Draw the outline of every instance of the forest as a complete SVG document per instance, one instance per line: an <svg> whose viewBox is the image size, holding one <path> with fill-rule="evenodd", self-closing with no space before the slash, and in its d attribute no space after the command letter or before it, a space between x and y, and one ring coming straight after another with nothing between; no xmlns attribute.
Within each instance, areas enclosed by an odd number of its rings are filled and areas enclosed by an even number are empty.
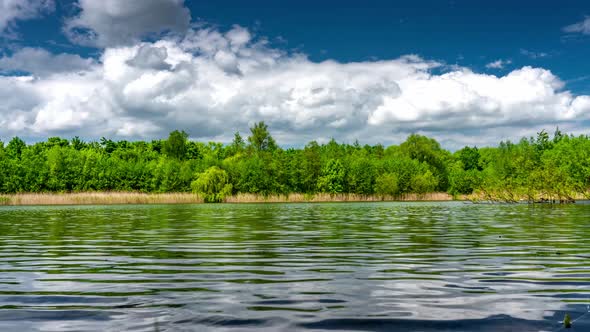
<svg viewBox="0 0 590 332"><path fill-rule="evenodd" d="M570 201L578 197L590 197L590 136L563 135L558 128L552 136L542 130L536 137L522 138L518 143L502 142L496 147L465 147L452 153L442 148L435 139L412 133L402 144L387 146L380 145L340 144L334 140L322 145L313 141L301 148L283 149L276 143L264 121L252 126L246 140L237 132L230 144L211 142L206 143L189 140L186 132L177 130L170 133L167 139L144 141L114 141L103 137L100 141L86 142L77 137L70 140L54 136L41 143L27 144L16 136L6 144L0 141L0 193L88 192L107 191L157 193L174 192L193 192L202 195L207 202L222 201L225 196L241 193L268 195L299 193L310 195L318 193L335 194L345 193L394 197L409 193L422 194L434 192L447 192L454 196L471 195L480 199L513 202L524 199L529 201L548 200Z"/></svg>

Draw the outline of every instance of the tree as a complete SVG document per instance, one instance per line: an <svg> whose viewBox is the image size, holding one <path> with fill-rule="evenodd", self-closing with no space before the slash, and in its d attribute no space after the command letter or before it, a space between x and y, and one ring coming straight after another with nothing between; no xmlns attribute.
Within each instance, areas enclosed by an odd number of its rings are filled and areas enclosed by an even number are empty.
<svg viewBox="0 0 590 332"><path fill-rule="evenodd" d="M475 168L471 168L466 170L466 168L461 161L457 161L454 165L450 167L449 178L449 188L448 192L452 195L463 194L471 194L474 190L480 186L480 174L482 173Z"/></svg>
<svg viewBox="0 0 590 332"><path fill-rule="evenodd" d="M72 147L77 150L79 150L83 149L86 145L78 136L75 136L71 141Z"/></svg>
<svg viewBox="0 0 590 332"><path fill-rule="evenodd" d="M467 146L462 149L456 152L456 154L461 162L464 170L472 170L470 169L482 170L479 164L479 160L480 156L479 151L476 146L472 148Z"/></svg>
<svg viewBox="0 0 590 332"><path fill-rule="evenodd" d="M255 154L243 159L240 162L240 174L238 184L240 191L243 192L255 193L267 196L274 193L281 193L284 186L279 182L280 180L277 164L271 157L271 155L263 154Z"/></svg>
<svg viewBox="0 0 590 332"><path fill-rule="evenodd" d="M411 134L399 147L401 152L412 159L416 159L420 162L425 162L430 165L437 166L441 163L440 156L442 150L439 143L435 140L418 134Z"/></svg>
<svg viewBox="0 0 590 332"><path fill-rule="evenodd" d="M11 139L6 148L6 151L9 156L14 159L20 157L23 151L26 147L26 143L21 139L18 137L13 137L15 138Z"/></svg>
<svg viewBox="0 0 590 332"><path fill-rule="evenodd" d="M110 191L176 192L196 191L200 193L209 201L218 201L230 193L250 193L264 195L299 193L312 194L319 192L334 194L342 193L373 194L390 197L410 193L423 194L434 191L447 191L454 195L476 193L478 197L511 202L522 200L537 201L541 199L571 200L582 195L590 198L590 137L583 135L577 136L562 134L558 128L552 138L543 130L536 137L524 138L517 143L502 142L496 147L465 147L452 155L431 138L419 135L411 135L399 146L390 146L385 149L381 145L339 144L333 139L321 146L313 140L303 148L279 149L263 121L252 126L247 146L239 133L235 133L233 142L228 145L217 142L190 142L186 133L178 130L171 132L167 140L154 140L149 142L102 139L98 142L85 143L77 137L70 140L52 136L43 142L28 145L16 136L5 146L0 142L0 193L97 190Z"/></svg>
<svg viewBox="0 0 590 332"><path fill-rule="evenodd" d="M318 180L318 191L333 194L342 193L344 189L345 173L345 169L341 161L337 159L330 159L327 163L322 170L322 176Z"/></svg>
<svg viewBox="0 0 590 332"><path fill-rule="evenodd" d="M100 141L100 145L103 146L103 147L105 151L106 152L110 154L111 153L115 150L117 146L115 142L109 139L107 139L104 137L102 137Z"/></svg>
<svg viewBox="0 0 590 332"><path fill-rule="evenodd" d="M321 151L320 147L316 141L312 141L306 145L303 151L304 161L302 165L298 165L304 170L303 179L300 179L305 192L310 193L315 191L317 187L318 180L321 174Z"/></svg>
<svg viewBox="0 0 590 332"><path fill-rule="evenodd" d="M386 173L377 177L375 181L375 193L382 196L397 196L399 193L398 178L395 173Z"/></svg>
<svg viewBox="0 0 590 332"><path fill-rule="evenodd" d="M191 183L192 191L203 196L205 202L221 202L226 196L231 195L232 190L232 186L229 182L229 178L226 172L216 166L212 166L202 173L198 174L196 179Z"/></svg>
<svg viewBox="0 0 590 332"><path fill-rule="evenodd" d="M368 157L357 154L354 154L348 168L347 177L347 191L353 193L368 195L373 194L376 174L374 164Z"/></svg>
<svg viewBox="0 0 590 332"><path fill-rule="evenodd" d="M544 130L541 130L543 131L537 133L537 137L535 141L534 142L535 148L536 148L539 155L543 153L543 151L548 150L550 150L553 146L553 142L550 138L548 133ZM555 134L559 133L558 129Z"/></svg>
<svg viewBox="0 0 590 332"><path fill-rule="evenodd" d="M242 137L239 132L237 132L234 134L234 138L232 142L232 145L236 151L240 151L244 149L245 145L245 143Z"/></svg>
<svg viewBox="0 0 590 332"><path fill-rule="evenodd" d="M168 156L179 160L183 160L185 158L187 150L187 144L188 134L183 131L174 130L170 133L168 138L165 142L163 146L164 153Z"/></svg>
<svg viewBox="0 0 590 332"><path fill-rule="evenodd" d="M436 177L437 186L434 188L446 192L448 184L448 171L446 166L450 158L450 153L447 151L442 149L437 141L428 137L416 134L412 134L399 147L402 154L418 161L429 165L433 176Z"/></svg>
<svg viewBox="0 0 590 332"><path fill-rule="evenodd" d="M244 140L238 131L234 134L234 138L231 144L229 145L228 150L229 155L232 156L241 152L245 149L245 144Z"/></svg>
<svg viewBox="0 0 590 332"><path fill-rule="evenodd" d="M437 185L438 185L437 180L428 169L425 173L416 175L412 178L411 183L411 187L414 192L420 194L425 194L434 191Z"/></svg>
<svg viewBox="0 0 590 332"><path fill-rule="evenodd" d="M272 151L277 148L276 144L274 140L270 134L267 125L262 121L255 124L250 128L251 134L248 138L250 145L257 151Z"/></svg>

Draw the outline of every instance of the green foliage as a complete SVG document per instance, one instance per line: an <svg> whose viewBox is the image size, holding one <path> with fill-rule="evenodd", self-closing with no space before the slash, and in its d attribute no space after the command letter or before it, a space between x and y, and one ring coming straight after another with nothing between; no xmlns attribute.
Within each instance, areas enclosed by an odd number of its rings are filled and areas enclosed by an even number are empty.
<svg viewBox="0 0 590 332"><path fill-rule="evenodd" d="M478 168L465 167L462 161L457 161L451 168L449 174L449 191L452 195L463 194L471 194L476 189L480 187L481 181L481 172L476 169Z"/></svg>
<svg viewBox="0 0 590 332"><path fill-rule="evenodd" d="M0 141L0 194L26 192L130 191L147 192L200 192L209 201L220 201L226 195L238 193L254 193L263 195L303 193L310 197L319 192L334 194L351 193L366 195L396 196L411 193L423 194L434 191L447 191L453 195L476 193L486 198L510 201L547 199L569 201L580 194L590 198L590 138L584 135L575 137L563 134L557 129L553 138L543 130L534 137L523 139L517 143L502 142L496 147L465 147L452 154L442 148L434 139L419 135L411 135L399 146L384 147L380 145L340 144L333 139L324 145L313 141L301 149L291 148L284 150L277 146L264 123L260 122L252 126L248 147L238 132L230 144L189 141L187 133L180 131L172 131L167 139L147 142L114 141L103 137L99 142L85 142L76 136L70 140L52 136L43 142L28 145L16 136L5 145Z"/></svg>
<svg viewBox="0 0 590 332"><path fill-rule="evenodd" d="M471 148L467 146L460 150L456 152L457 158L462 162L463 170L481 170L479 163L480 155L479 150L475 147Z"/></svg>
<svg viewBox="0 0 590 332"><path fill-rule="evenodd" d="M15 159L20 157L22 153L22 151L26 148L26 144L23 140L18 137L14 137L8 144L6 148L6 151L9 156Z"/></svg>
<svg viewBox="0 0 590 332"><path fill-rule="evenodd" d="M245 148L246 145L243 138L242 137L239 132L234 133L234 138L230 147L229 148L229 154L232 155L243 152Z"/></svg>
<svg viewBox="0 0 590 332"><path fill-rule="evenodd" d="M437 180L429 169L425 173L414 175L411 180L411 185L412 191L419 194L423 194L434 191L438 184L438 180Z"/></svg>
<svg viewBox="0 0 590 332"><path fill-rule="evenodd" d="M163 150L166 155L173 158L181 160L185 158L187 150L187 142L188 136L187 132L175 130L170 133L168 138L165 142L163 146Z"/></svg>
<svg viewBox="0 0 590 332"><path fill-rule="evenodd" d="M270 134L267 125L263 121L256 123L250 130L252 135L247 138L252 147L257 151L272 151L277 148L276 144L274 140Z"/></svg>
<svg viewBox="0 0 590 332"><path fill-rule="evenodd" d="M367 157L361 155L353 155L349 164L349 169L346 175L347 192L368 195L373 194L376 175L376 171L373 162Z"/></svg>
<svg viewBox="0 0 590 332"><path fill-rule="evenodd" d="M232 186L229 182L229 178L226 172L216 166L212 166L204 172L197 175L197 179L192 182L191 185L192 191L203 196L205 202L221 202L224 198L232 193Z"/></svg>
<svg viewBox="0 0 590 332"><path fill-rule="evenodd" d="M305 193L315 192L319 178L321 174L322 165L321 156L321 148L316 141L312 141L306 145L303 151L303 157L302 164L298 165L303 172L302 176L299 181L301 182L302 191L307 192Z"/></svg>
<svg viewBox="0 0 590 332"><path fill-rule="evenodd" d="M322 170L322 176L318 180L317 188L321 192L333 194L342 193L344 190L345 170L343 165L341 161L337 159L330 159Z"/></svg>
<svg viewBox="0 0 590 332"><path fill-rule="evenodd" d="M275 193L281 193L283 192L279 177L280 173L279 168L281 167L278 160L273 159L272 156L266 155L256 155L256 154L247 158L241 159L239 163L239 178L237 186L238 191L243 192L261 194L265 196Z"/></svg>
<svg viewBox="0 0 590 332"><path fill-rule="evenodd" d="M399 189L398 178L397 174L393 173L386 173L377 177L375 183L375 193L376 193L382 196L397 196L399 193Z"/></svg>
<svg viewBox="0 0 590 332"><path fill-rule="evenodd" d="M447 165L451 158L450 153L440 147L440 144L435 140L422 135L412 134L399 147L399 151L401 155L411 158L427 165L431 172L431 175L435 177L435 181L436 185L434 189L445 191L448 189L448 174Z"/></svg>

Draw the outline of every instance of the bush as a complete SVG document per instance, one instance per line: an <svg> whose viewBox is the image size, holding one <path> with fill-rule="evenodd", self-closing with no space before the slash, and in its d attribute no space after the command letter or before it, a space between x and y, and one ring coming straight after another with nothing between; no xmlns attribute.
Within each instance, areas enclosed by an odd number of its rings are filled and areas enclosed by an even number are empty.
<svg viewBox="0 0 590 332"><path fill-rule="evenodd" d="M382 196L390 195L388 196L395 196L399 194L398 176L394 173L386 173L377 177L375 183L375 192Z"/></svg>

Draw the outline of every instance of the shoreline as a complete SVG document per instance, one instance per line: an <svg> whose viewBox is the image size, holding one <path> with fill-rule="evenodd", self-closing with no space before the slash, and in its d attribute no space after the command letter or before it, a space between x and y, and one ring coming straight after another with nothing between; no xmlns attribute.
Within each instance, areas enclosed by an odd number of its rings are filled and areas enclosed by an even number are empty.
<svg viewBox="0 0 590 332"><path fill-rule="evenodd" d="M149 193L127 192L82 192L78 193L24 193L0 195L0 206L69 205L121 205L132 204L136 205L151 204L206 204L198 194L188 193ZM255 194L238 194L224 198L222 203L315 203L338 202L365 202L398 201L402 202L419 201L464 201L466 197L455 198L447 193L436 192L419 195L415 194L408 194L397 196L363 195L353 194L305 194L295 193L287 195L270 195L266 196Z"/></svg>

